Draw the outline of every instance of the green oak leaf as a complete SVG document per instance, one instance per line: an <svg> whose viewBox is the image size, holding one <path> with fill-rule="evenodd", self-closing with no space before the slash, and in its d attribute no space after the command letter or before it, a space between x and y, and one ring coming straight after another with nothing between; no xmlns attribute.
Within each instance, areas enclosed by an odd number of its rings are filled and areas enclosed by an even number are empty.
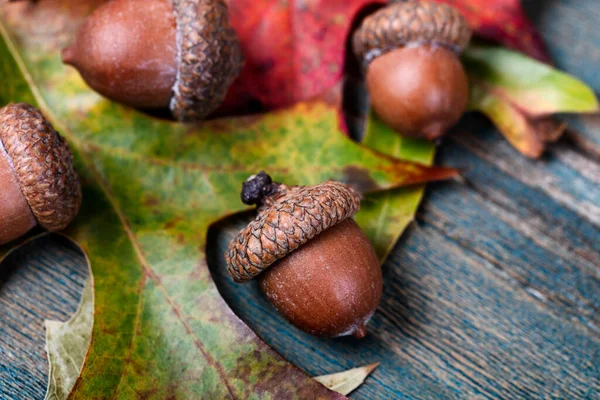
<svg viewBox="0 0 600 400"><path fill-rule="evenodd" d="M385 192L369 194L362 200L361 211L356 217L357 222L361 225L374 244L378 256L383 262L401 234L414 218L415 213L423 196L424 186L415 186L400 188ZM432 164L435 153L435 145L427 141L403 137L387 126L372 112L367 122L366 135L362 143L384 154L398 158L428 165Z"/></svg>
<svg viewBox="0 0 600 400"><path fill-rule="evenodd" d="M276 179L291 184L312 184L330 179L350 182L365 191L378 191L455 175L455 170L422 166L393 159L351 142L338 131L337 109L323 102L304 103L272 114L226 120L217 120L191 127L155 119L102 99L85 85L77 73L60 62L60 48L69 41L79 21L92 10L84 3L55 0L51 1L3 6L0 17L0 54L3 76L0 82L0 104L25 100L38 106L67 139L73 151L77 169L82 178L84 203L79 216L66 234L81 246L89 261L93 277L94 321L90 344L79 374L68 398L142 397L217 398L287 397L292 398L341 398L281 358L235 316L221 297L211 277L205 260L208 227L215 221L244 209L239 200L240 186L247 176L265 168ZM70 392L65 383L61 393Z"/></svg>
<svg viewBox="0 0 600 400"><path fill-rule="evenodd" d="M73 318L66 323L51 321L46 322L47 332L51 324L60 335L47 335L47 344L48 356L51 368L46 399L61 399L67 396L56 395L61 393L68 394L78 374L89 343L92 327L92 298L87 291L89 283L86 283L80 306ZM376 246L376 250L382 262L405 228L411 221L423 195L424 186L416 186L394 189L386 192L369 194L363 200L361 211L356 218ZM386 126L372 113L364 140L365 144L383 153L403 159L428 164L432 162L436 147L430 142L402 137ZM375 368L378 364L371 365L339 373L313 378L330 389L346 395L357 388ZM54 360L61 360L66 367L53 367ZM87 342L83 340L71 341L73 335L77 338L87 338ZM69 364L63 361L72 359L76 362ZM77 370L70 367L78 365Z"/></svg>
<svg viewBox="0 0 600 400"><path fill-rule="evenodd" d="M576 78L517 52L500 47L486 46L471 46L465 52L462 57L471 84L470 109L480 111L489 117L512 145L526 156L537 158L543 153L546 142L558 139L564 130L565 126L552 120L549 116L556 113L594 113L600 111L598 101L592 89Z"/></svg>
<svg viewBox="0 0 600 400"><path fill-rule="evenodd" d="M357 215L357 219L367 234L376 245L376 250L382 262L405 228L413 219L423 194L424 186L413 186L380 193L374 193L366 196L362 203L361 212ZM69 392L79 371L68 367L60 368L52 366L54 360L74 359L79 368L87 350L92 329L91 308L92 297L85 294L89 284L87 282L78 311L66 324L53 321L46 322L47 332L50 322L59 329L60 335L47 335L47 344L48 356L51 367L46 399L59 399L67 397L54 395ZM432 162L436 147L431 142L401 137L386 126L375 115L371 114L364 143L381 152L399 158L427 164ZM346 395L360 385L378 364L372 364L368 366L354 369L345 372L314 378L327 387L340 393ZM75 342L71 341L71 335L81 339L87 337L88 342L80 340ZM84 315L86 311L91 315ZM76 331L70 334L69 330Z"/></svg>

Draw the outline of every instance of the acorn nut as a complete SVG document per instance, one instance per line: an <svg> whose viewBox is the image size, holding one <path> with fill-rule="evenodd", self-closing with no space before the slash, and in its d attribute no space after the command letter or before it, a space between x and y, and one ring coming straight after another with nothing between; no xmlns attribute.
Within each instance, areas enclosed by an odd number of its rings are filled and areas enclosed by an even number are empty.
<svg viewBox="0 0 600 400"><path fill-rule="evenodd" d="M63 62L75 67L90 86L99 93L113 100L138 109L154 109L169 108L174 118L180 121L194 121L206 117L222 103L230 86L240 73L244 61L238 37L229 22L227 5L221 0L113 0L96 9L79 30L74 43L62 51Z"/></svg>
<svg viewBox="0 0 600 400"><path fill-rule="evenodd" d="M8 105L0 110L0 245L19 238L38 224L49 231L61 231L77 216L81 202L81 190L78 177L73 168L73 158L66 143L46 120L38 109L30 105L21 103Z"/></svg>
<svg viewBox="0 0 600 400"><path fill-rule="evenodd" d="M242 201L247 204L258 206L258 216L230 242L226 258L229 273L236 282L246 282L257 276L261 290L283 316L297 327L311 334L328 337L351 335L359 338L366 335L366 325L378 306L382 296L382 274L379 262L372 246L365 234L352 218L360 206L360 195L347 185L336 182L327 182L313 186L288 186L273 182L267 173L262 172L249 178L243 186Z"/></svg>
<svg viewBox="0 0 600 400"><path fill-rule="evenodd" d="M468 46L472 32L464 16L456 9L448 5L431 2L410 1L390 4L365 18L353 37L353 50L366 72L366 82L373 108L383 121L401 134L433 140L441 136L460 119L467 107L469 92L467 77L458 55Z"/></svg>

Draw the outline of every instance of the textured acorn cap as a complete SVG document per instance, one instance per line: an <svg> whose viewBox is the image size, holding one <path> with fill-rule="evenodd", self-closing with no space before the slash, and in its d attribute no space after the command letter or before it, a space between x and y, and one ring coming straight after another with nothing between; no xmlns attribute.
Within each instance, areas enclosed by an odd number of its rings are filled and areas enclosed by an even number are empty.
<svg viewBox="0 0 600 400"><path fill-rule="evenodd" d="M410 45L433 44L446 47L460 53L466 48L472 35L472 31L463 15L455 8L446 4L416 1L409 1L390 4L364 19L361 25L354 34L353 41L353 48L356 55L366 66L376 57L398 48Z"/></svg>
<svg viewBox="0 0 600 400"><path fill-rule="evenodd" d="M179 121L192 121L204 118L217 108L223 101L230 86L240 73L243 65L243 57L238 37L230 24L227 6L223 0L172 0L177 23L177 38L178 64L177 79L173 89L174 94L170 106L173 116Z"/></svg>
<svg viewBox="0 0 600 400"><path fill-rule="evenodd" d="M46 120L39 110L30 105L21 103L8 105L0 110L0 140L6 151L20 185L22 191L29 205L39 224L49 231L58 231L64 229L75 217L79 210L81 202L81 189L78 177L73 168L73 158L66 143Z"/></svg>
<svg viewBox="0 0 600 400"><path fill-rule="evenodd" d="M226 259L229 273L237 283L252 279L278 260L283 258L325 230L351 217L360 209L360 195L347 185L337 182L326 182L318 185L289 187L277 183L275 192L267 196L263 204L259 207L257 217L229 243Z"/></svg>

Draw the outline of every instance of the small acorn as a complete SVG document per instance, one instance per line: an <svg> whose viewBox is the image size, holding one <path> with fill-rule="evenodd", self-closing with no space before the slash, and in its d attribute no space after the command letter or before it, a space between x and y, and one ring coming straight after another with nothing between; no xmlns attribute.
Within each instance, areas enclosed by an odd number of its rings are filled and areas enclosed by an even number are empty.
<svg viewBox="0 0 600 400"><path fill-rule="evenodd" d="M353 50L365 70L366 83L374 110L389 126L404 135L434 140L441 136L458 121L466 109L469 95L468 79L459 58L460 53L468 46L472 32L465 18L457 9L445 4L423 1L394 2L365 18L353 37Z"/></svg>
<svg viewBox="0 0 600 400"><path fill-rule="evenodd" d="M46 120L39 110L30 105L21 103L8 105L0 110L0 245L9 242L22 236L38 224L49 231L61 231L77 216L81 203L81 189L78 177L73 167L73 158L66 143Z"/></svg>
<svg viewBox="0 0 600 400"><path fill-rule="evenodd" d="M236 282L246 282L258 276L260 288L280 313L295 326L311 334L327 337L351 335L360 338L366 336L366 325L378 306L382 295L382 274L379 262L371 243L361 229L352 218L360 206L360 195L347 185L337 182L327 182L313 186L288 186L272 181L269 175L263 172L249 178L243 185L242 200L245 204L258 206L258 216L230 242L226 258L229 273Z"/></svg>
<svg viewBox="0 0 600 400"><path fill-rule="evenodd" d="M237 35L230 25L227 6L223 0L112 0L94 11L79 30L74 43L62 51L63 62L76 68L88 84L99 93L113 100L138 109L156 109L169 108L174 118L180 121L195 121L206 117L222 103L230 86L240 73L243 63L243 56Z"/></svg>

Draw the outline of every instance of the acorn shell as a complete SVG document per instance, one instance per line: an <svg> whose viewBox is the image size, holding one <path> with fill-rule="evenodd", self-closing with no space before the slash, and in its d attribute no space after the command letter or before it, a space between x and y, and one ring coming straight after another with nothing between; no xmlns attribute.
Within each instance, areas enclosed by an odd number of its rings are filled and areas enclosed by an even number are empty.
<svg viewBox="0 0 600 400"><path fill-rule="evenodd" d="M243 57L238 36L230 24L227 5L221 0L172 0L177 23L178 70L170 107L173 116L180 121L192 121L204 118L217 108L223 101L230 86L240 73L243 65Z"/></svg>
<svg viewBox="0 0 600 400"><path fill-rule="evenodd" d="M289 187L280 184L278 192L270 197L258 210L258 216L230 242L226 258L229 273L236 282L245 282L255 277L278 260L283 258L325 230L353 216L360 209L360 195L347 185L337 182L326 182L318 185Z"/></svg>
<svg viewBox="0 0 600 400"><path fill-rule="evenodd" d="M81 204L81 189L79 179L73 167L73 158L67 144L54 129L37 108L27 104L21 103L8 105L0 110L0 139L9 157L23 193L34 215L41 226L50 231L58 231L63 229L74 219L78 212Z"/></svg>
<svg viewBox="0 0 600 400"><path fill-rule="evenodd" d="M471 37L472 31L463 15L455 8L445 4L431 2L409 1L393 3L368 16L354 34L353 41L353 47L355 54L366 66L375 58L392 50L409 45L433 44L447 47L460 54L468 45Z"/></svg>

